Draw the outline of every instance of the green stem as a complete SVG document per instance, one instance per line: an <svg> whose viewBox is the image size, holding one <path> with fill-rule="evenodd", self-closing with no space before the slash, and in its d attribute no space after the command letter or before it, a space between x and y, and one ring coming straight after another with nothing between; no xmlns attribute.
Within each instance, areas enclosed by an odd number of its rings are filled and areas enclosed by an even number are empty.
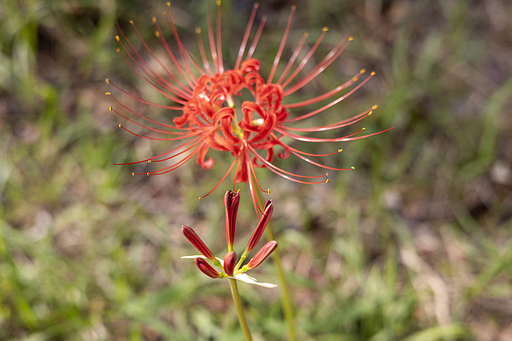
<svg viewBox="0 0 512 341"><path fill-rule="evenodd" d="M280 291L281 304L283 311L287 327L288 341L297 341L295 329L293 307L288 288L287 282L281 265L280 254L277 247L272 254L273 262L277 273ZM269 223L266 228L267 237L269 241L271 240L275 240L275 236L273 232L271 224ZM261 204L262 200L261 194L257 191L257 196Z"/></svg>
<svg viewBox="0 0 512 341"><path fill-rule="evenodd" d="M241 328L243 332L246 341L252 341L252 337L246 320L242 304L238 290L237 283L236 279L228 278L229 284L230 282L231 291L236 310Z"/></svg>

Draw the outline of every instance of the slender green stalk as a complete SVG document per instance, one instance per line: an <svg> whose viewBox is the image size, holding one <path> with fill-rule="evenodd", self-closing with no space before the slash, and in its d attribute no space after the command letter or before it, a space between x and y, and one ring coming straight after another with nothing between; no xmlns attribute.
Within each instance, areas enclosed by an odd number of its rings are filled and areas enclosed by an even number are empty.
<svg viewBox="0 0 512 341"><path fill-rule="evenodd" d="M237 281L233 279L228 278L230 284L231 290L232 295L239 321L242 330L246 341L252 341L252 337L246 320L244 312L237 285Z"/></svg>
<svg viewBox="0 0 512 341"><path fill-rule="evenodd" d="M283 311L287 327L288 341L297 341L294 320L293 306L288 288L287 282L281 265L280 254L277 247L272 254L273 261L276 271L278 278L280 293L281 304ZM268 240L276 240L270 223L268 223L266 228L266 232ZM257 191L257 196L262 206L262 199L261 194Z"/></svg>

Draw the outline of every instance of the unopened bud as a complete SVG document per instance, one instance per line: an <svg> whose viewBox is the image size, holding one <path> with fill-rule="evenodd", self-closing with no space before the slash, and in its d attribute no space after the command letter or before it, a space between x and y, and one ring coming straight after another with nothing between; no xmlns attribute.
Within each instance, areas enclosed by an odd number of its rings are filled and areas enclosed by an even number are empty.
<svg viewBox="0 0 512 341"><path fill-rule="evenodd" d="M221 273L214 268L205 260L201 258L195 258L195 262L197 267L206 275L212 278L216 279L221 277Z"/></svg>
<svg viewBox="0 0 512 341"><path fill-rule="evenodd" d="M273 210L273 205L272 200L268 200L265 206L265 208L256 228L253 233L247 245L245 252L247 254L254 248L259 241L271 217Z"/></svg>
<svg viewBox="0 0 512 341"><path fill-rule="evenodd" d="M236 263L236 255L235 251L229 251L224 257L224 269L225 271L228 276L233 276L234 271Z"/></svg>
<svg viewBox="0 0 512 341"><path fill-rule="evenodd" d="M201 239L195 232L193 229L185 225L183 225L181 230L183 234L199 252L205 256L206 258L211 260L215 262L217 260L216 259L211 251L204 243Z"/></svg>
<svg viewBox="0 0 512 341"><path fill-rule="evenodd" d="M248 269L253 269L260 265L270 254L274 251L278 244L277 241L270 241L262 247L262 249L257 253L255 257L251 259L247 266Z"/></svg>

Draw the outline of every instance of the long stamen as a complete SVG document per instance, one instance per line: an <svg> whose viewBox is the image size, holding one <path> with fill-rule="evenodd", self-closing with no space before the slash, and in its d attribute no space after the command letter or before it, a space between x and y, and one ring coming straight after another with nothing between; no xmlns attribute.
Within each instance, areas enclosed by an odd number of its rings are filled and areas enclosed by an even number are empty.
<svg viewBox="0 0 512 341"><path fill-rule="evenodd" d="M285 91L283 95L287 96L293 93L307 84L326 69L345 49L353 38L349 37L344 43L344 40L333 49L321 62L300 81L289 89Z"/></svg>
<svg viewBox="0 0 512 341"><path fill-rule="evenodd" d="M179 37L176 27L172 11L171 10L171 3L167 2L169 16L171 21L169 24L169 19L167 16L165 17L167 22L170 26L174 34L177 43L186 68L188 72L188 74L192 80L194 84L197 84L197 80L193 74L188 63L185 52L184 53L185 49Z"/></svg>
<svg viewBox="0 0 512 341"><path fill-rule="evenodd" d="M113 165L131 165L143 163L150 163L157 162L166 161L174 157L179 155L180 154L175 154L167 158L159 160L154 160L156 159L169 154L173 153L182 148L190 144L192 144L192 146L184 150L184 152L188 151L199 143L205 139L199 136L195 138L168 151L152 157L137 161L130 162L126 163L113 163Z"/></svg>
<svg viewBox="0 0 512 341"><path fill-rule="evenodd" d="M253 166L252 161L248 161L252 174L253 175L258 188L263 192L269 194L270 194L270 189L266 190L262 189L262 187L260 185L258 180Z"/></svg>
<svg viewBox="0 0 512 341"><path fill-rule="evenodd" d="M146 49L157 63L162 67L169 77L175 79L175 77L163 64L152 51L147 44L140 34L135 25L133 21L130 21L131 24L133 29ZM190 93L187 94L187 93L183 91L187 88L183 89L176 88L178 92L179 91L181 96L187 99L191 99ZM161 81L167 83L169 86L174 88L174 86L164 78L159 75L154 73ZM153 22L156 23L156 18L153 18ZM126 39L126 38L122 32L123 37ZM144 64L147 65L146 61Z"/></svg>
<svg viewBox="0 0 512 341"><path fill-rule="evenodd" d="M215 69L215 73L219 73L219 67L218 62L217 51L214 38L211 14L211 6L210 1L207 1L207 17L208 35L211 54Z"/></svg>
<svg viewBox="0 0 512 341"><path fill-rule="evenodd" d="M284 129L288 131L314 132L326 131L337 129L351 125L369 116L373 113L371 109L369 109L351 118L334 123L326 125L308 128L297 128L287 127L282 125L278 125L279 128Z"/></svg>
<svg viewBox="0 0 512 341"><path fill-rule="evenodd" d="M304 44L309 34L307 32L303 34L303 36L299 42L299 43L295 49L285 69L276 83L276 84L280 84L282 81L286 76L291 68Z"/></svg>
<svg viewBox="0 0 512 341"><path fill-rule="evenodd" d="M259 7L259 3L258 2L254 3L253 8L251 12L248 24L240 47L234 69L239 69L248 39L253 24L257 9Z"/></svg>
<svg viewBox="0 0 512 341"><path fill-rule="evenodd" d="M224 72L222 53L221 34L221 0L216 0L217 10L217 17L216 22L217 26L216 30L217 36L217 48L219 72L222 73Z"/></svg>
<svg viewBox="0 0 512 341"><path fill-rule="evenodd" d="M297 180L296 182L300 182L300 180L294 179L285 175L286 174L287 174L294 177L303 178L307 178L311 179L323 177L327 176L328 174L319 175L315 176L308 176L294 173L286 171L276 166L270 162L269 162L258 153L251 147L249 147L251 151L256 157L272 171L275 173L292 181ZM311 184L318 183L322 183L326 181L324 180L325 181L315 182L301 182L304 183Z"/></svg>
<svg viewBox="0 0 512 341"><path fill-rule="evenodd" d="M320 108L309 113L295 118L289 119L285 121L286 123L293 122L305 119L315 115L335 105L348 97L356 91L370 79L373 75L373 72L372 75L368 77L362 82L355 87L350 91L337 99Z"/></svg>
<svg viewBox="0 0 512 341"><path fill-rule="evenodd" d="M207 74L210 76L212 75L212 71L211 71L209 63L207 59L203 42L201 32L201 27L200 29L199 27L195 29L196 35L197 35L198 45L204 68Z"/></svg>
<svg viewBox="0 0 512 341"><path fill-rule="evenodd" d="M233 178L233 191L237 191L235 190L236 178L236 173L237 175L240 169L240 155L237 155L236 160L235 158L236 163L235 172L235 176Z"/></svg>
<svg viewBox="0 0 512 341"><path fill-rule="evenodd" d="M143 119L156 124L169 128L180 130L186 130L186 128L180 128L173 125L166 124L149 118L131 109L119 101L109 92L107 92L106 95L109 96L116 102L121 106L132 113L142 118ZM177 135L182 134L186 134L184 133L176 133Z"/></svg>
<svg viewBox="0 0 512 341"><path fill-rule="evenodd" d="M146 136L138 134L121 125L120 124L120 128L138 137L140 137L152 140L163 141L174 141L198 135L198 133L191 134L178 137L174 138L159 138Z"/></svg>
<svg viewBox="0 0 512 341"><path fill-rule="evenodd" d="M161 105L154 103L146 101L129 93L116 85L108 79L106 79L106 83L113 86L115 88L126 95L135 100L141 103L146 104L151 106L169 110L174 110L179 111L183 110L183 107L171 106Z"/></svg>
<svg viewBox="0 0 512 341"><path fill-rule="evenodd" d="M162 175L170 172L180 167L187 162L198 153L198 152L202 147L205 142L204 142L197 147L188 155L186 157L170 166L152 172L144 173L133 173L131 174L140 175Z"/></svg>
<svg viewBox="0 0 512 341"><path fill-rule="evenodd" d="M383 133L390 130L395 127L392 127L378 132L357 137L351 137L357 134L365 130L366 129L362 129L355 133L341 137L337 138L330 139L318 138L306 137L290 133L286 131L279 128L275 128L276 131L290 138L298 141L307 142L344 142L356 140L372 136Z"/></svg>
<svg viewBox="0 0 512 341"><path fill-rule="evenodd" d="M181 74L188 85L188 88L180 82L179 84L192 94L192 90L194 87L187 74L184 70L184 66L181 63L176 57L170 48L164 36L160 26L155 20L154 22L157 29L155 33L156 37L159 38L167 53L171 59L173 63ZM166 16L166 14L164 11L163 15ZM168 21L167 17L166 18Z"/></svg>
<svg viewBox="0 0 512 341"><path fill-rule="evenodd" d="M115 49L124 61L132 70L135 74L154 89L164 96L179 104L186 104L186 101L181 100L165 92L149 80L136 69L121 52L120 49ZM154 79L147 71L146 69L142 67L126 49L124 44L120 43L125 51L130 57L134 63L142 69L144 73L145 73L154 81L159 85L165 88L159 81ZM165 89L169 91L169 89Z"/></svg>
<svg viewBox="0 0 512 341"><path fill-rule="evenodd" d="M359 76L366 72L365 69L361 69L359 73L355 75L348 81L342 84L330 91L324 94L305 101L295 103L291 104L283 104L283 108L284 107L288 109L296 108L309 105L321 101L330 97L342 91L350 86L359 80ZM376 73L372 72L369 76L373 76Z"/></svg>
<svg viewBox="0 0 512 341"><path fill-rule="evenodd" d="M251 59L253 54L255 50L262 32L264 26L267 20L267 18L265 15L261 20L257 31L250 48L248 52L248 54L245 60L247 60Z"/></svg>
<svg viewBox="0 0 512 341"><path fill-rule="evenodd" d="M274 60L272 68L267 81L267 85L271 83L276 70L284 48L290 29L293 17L296 7L295 5L292 5L286 28L279 47L278 51Z"/></svg>
<svg viewBox="0 0 512 341"><path fill-rule="evenodd" d="M327 27L324 27L321 34L313 46L305 57L301 62L297 68L288 79L281 84L284 89L293 79L294 79L307 63L314 53L320 44L324 37L328 29Z"/></svg>
<svg viewBox="0 0 512 341"><path fill-rule="evenodd" d="M111 107L109 107L109 110L114 112L119 116L132 123L146 129L160 133L170 135L185 135L186 133L171 132L160 129L155 128L151 127L145 125L135 121L123 115L116 110Z"/></svg>
<svg viewBox="0 0 512 341"><path fill-rule="evenodd" d="M225 179L231 172L234 166L237 161L236 159L235 159L225 174L221 179L209 192L204 195L198 198L200 199L200 200L206 197L214 191Z"/></svg>

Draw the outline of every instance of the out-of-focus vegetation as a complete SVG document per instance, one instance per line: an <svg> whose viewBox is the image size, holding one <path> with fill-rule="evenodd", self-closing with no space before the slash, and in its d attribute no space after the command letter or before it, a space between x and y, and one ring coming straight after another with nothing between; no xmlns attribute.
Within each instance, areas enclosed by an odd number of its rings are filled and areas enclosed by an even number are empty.
<svg viewBox="0 0 512 341"><path fill-rule="evenodd" d="M354 0L338 1L300 0L285 59L306 29L313 43L324 25L331 27L316 57L317 61L348 32L356 40L319 79L297 96L312 97L334 88L363 67L378 73L364 88L317 119L316 124L350 116L377 102L379 109L363 123L370 132L396 126L392 132L351 143L305 146L325 153L344 147L344 152L325 159L330 166L356 167L356 171L331 173L329 185L298 186L261 169L259 179L271 189L276 208L273 220L297 310L297 323L300 340L510 340L512 336L512 117L510 112L512 89L512 3L504 0L460 1ZM127 22L132 18L150 46L162 54L150 20L166 9L165 2L89 0L59 1L3 0L0 5L0 340L242 340L226 281L211 281L181 256L195 253L178 231L181 224L193 225L217 254L224 250L222 194L230 187L229 180L201 203L196 198L208 191L225 171L230 156L217 156L216 168L205 172L191 161L183 169L158 177L132 177L130 167L111 166L112 162L134 161L168 149L168 145L133 138L116 127L121 120L108 111L106 76L136 92L153 96L115 53L116 21L131 38L134 34ZM255 340L283 340L285 332L277 291L239 285ZM262 74L266 76L280 41L291 1L262 1L258 14L270 16L255 57L262 59ZM223 1L223 31L226 66L233 65L251 5L248 1ZM206 2L197 0L172 2L183 41L197 53L193 28L206 26ZM242 184L242 200L237 237L243 240L255 223L247 188ZM276 163L284 168L311 174L318 170L291 158ZM260 280L276 282L270 265L256 271ZM171 115L139 106L147 115Z"/></svg>

